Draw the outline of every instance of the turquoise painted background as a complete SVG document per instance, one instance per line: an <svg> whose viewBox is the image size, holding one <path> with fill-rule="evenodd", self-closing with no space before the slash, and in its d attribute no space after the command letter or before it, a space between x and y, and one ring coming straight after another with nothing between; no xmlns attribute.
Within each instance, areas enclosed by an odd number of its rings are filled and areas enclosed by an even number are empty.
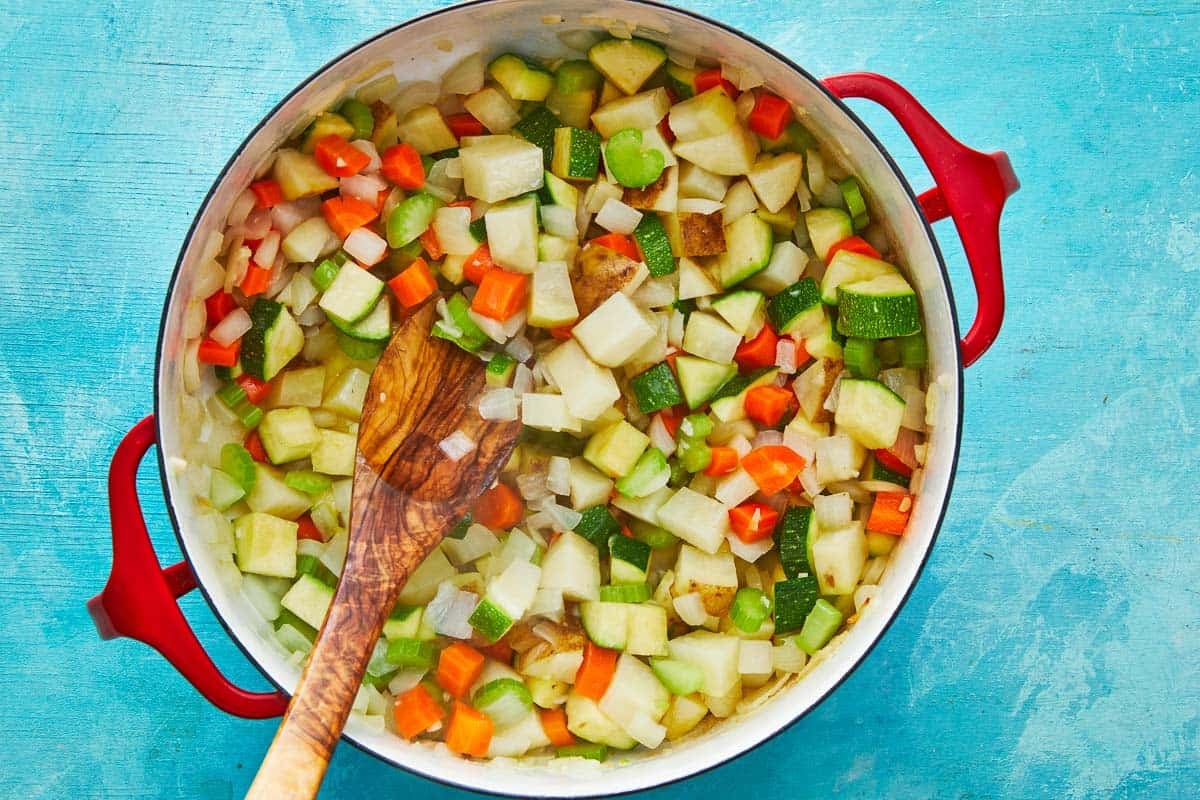
<svg viewBox="0 0 1200 800"><path fill-rule="evenodd" d="M650 793L657 800L752 791L787 797L910 798L1195 797L1200 786L1200 566L1195 509L1200 438L1200 6L1187 0L921 2L693 0L690 7L743 28L820 74L868 68L901 80L965 142L983 149L1006 148L1024 184L1003 221L1009 303L1006 325L992 352L968 372L961 467L943 532L922 580L892 631L841 690L789 732L700 779ZM110 560L104 488L107 460L124 431L149 411L158 316L171 268L192 214L224 161L255 122L311 70L368 35L439 4L431 1L234 2L9 0L0 16L0 733L0 796L24 798L240 798L276 725L228 718L205 704L157 655L138 643L98 641L82 603L103 584ZM325 797L461 796L343 747L332 764ZM196 595L184 607L220 664L245 685L263 686ZM858 106L919 189L928 178L897 126L871 107ZM152 469L145 467L143 495L164 561L177 557ZM966 321L974 303L952 226L938 225Z"/></svg>

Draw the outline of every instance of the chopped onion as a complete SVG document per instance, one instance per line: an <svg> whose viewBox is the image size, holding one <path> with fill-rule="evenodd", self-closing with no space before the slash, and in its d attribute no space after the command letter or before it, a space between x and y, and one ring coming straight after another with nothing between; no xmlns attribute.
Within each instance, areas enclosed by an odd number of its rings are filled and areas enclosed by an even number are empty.
<svg viewBox="0 0 1200 800"><path fill-rule="evenodd" d="M224 235L220 232L215 230L210 232L206 238L198 260L204 262L211 260L215 260L221 252L221 248L224 242Z"/></svg>
<svg viewBox="0 0 1200 800"><path fill-rule="evenodd" d="M297 321L301 326L308 327L321 325L325 320L325 315L323 310L318 306L314 304L309 306L297 317Z"/></svg>
<svg viewBox="0 0 1200 800"><path fill-rule="evenodd" d="M772 648L772 664L774 669L779 672L790 673L797 673L802 671L807 662L807 654L791 641L786 641Z"/></svg>
<svg viewBox="0 0 1200 800"><path fill-rule="evenodd" d="M748 90L756 88L764 84L764 78L756 69L750 66L744 66L739 69L739 74L738 79L735 84L739 90L744 92Z"/></svg>
<svg viewBox="0 0 1200 800"><path fill-rule="evenodd" d="M531 616L541 616L556 620L564 619L565 608L561 589L547 588L539 588L535 595L534 599L527 612Z"/></svg>
<svg viewBox="0 0 1200 800"><path fill-rule="evenodd" d="M733 448L737 453L739 460L744 457L753 449L749 440L741 434L737 434L728 441L726 445Z"/></svg>
<svg viewBox="0 0 1200 800"><path fill-rule="evenodd" d="M518 476L516 480L518 491L526 501L532 501L552 495L547 485L546 474L539 472L528 472Z"/></svg>
<svg viewBox="0 0 1200 800"><path fill-rule="evenodd" d="M616 199L609 197L603 204L596 216L595 223L601 227L618 234L631 235L639 224L643 216L641 212Z"/></svg>
<svg viewBox="0 0 1200 800"><path fill-rule="evenodd" d="M427 672L425 668L405 668L398 671L388 684L388 691L395 696L397 696L413 688L419 684Z"/></svg>
<svg viewBox="0 0 1200 800"><path fill-rule="evenodd" d="M447 581L440 584L436 595L426 607L424 619L437 633L459 639L467 639L472 635L473 629L468 620L479 600L475 594L463 591Z"/></svg>
<svg viewBox="0 0 1200 800"><path fill-rule="evenodd" d="M507 340L525 328L527 313L522 309L502 323L502 330Z"/></svg>
<svg viewBox="0 0 1200 800"><path fill-rule="evenodd" d="M668 57L672 62L686 69L692 69L696 63L696 57L694 54L668 47L667 49Z"/></svg>
<svg viewBox="0 0 1200 800"><path fill-rule="evenodd" d="M736 87L740 77L740 68L729 62L724 62L720 64L720 72L723 79L727 80Z"/></svg>
<svg viewBox="0 0 1200 800"><path fill-rule="evenodd" d="M873 584L863 584L856 588L854 595L854 601L856 612L861 614L868 604L872 602L877 595L879 587Z"/></svg>
<svg viewBox="0 0 1200 800"><path fill-rule="evenodd" d="M917 431L924 431L925 427L926 395L920 388L913 386L906 386L901 390L900 395L904 400L906 404L903 418L901 423L904 428Z"/></svg>
<svg viewBox="0 0 1200 800"><path fill-rule="evenodd" d="M220 263L212 257L200 261L193 273L192 282L192 295L199 298L207 298L223 287L225 275L224 269Z"/></svg>
<svg viewBox="0 0 1200 800"><path fill-rule="evenodd" d="M709 616L705 608L702 596L697 592L692 592L675 598L673 604L675 611L684 622L694 627L702 625L707 621Z"/></svg>
<svg viewBox="0 0 1200 800"><path fill-rule="evenodd" d="M738 119L743 121L747 120L753 110L756 100L754 94L750 92L743 92L738 98L735 104L735 111Z"/></svg>
<svg viewBox="0 0 1200 800"><path fill-rule="evenodd" d="M246 189L236 197L230 208L229 212L226 218L226 227L232 227L240 226L255 207L257 199L254 193L248 189Z"/></svg>
<svg viewBox="0 0 1200 800"><path fill-rule="evenodd" d="M253 262L260 267L268 267L272 266L279 251L279 247L281 239L279 232L270 230L262 239L256 250L254 251Z"/></svg>
<svg viewBox="0 0 1200 800"><path fill-rule="evenodd" d="M271 225L284 236L291 232L297 225L319 213L320 203L319 198L306 198L298 200L281 202L271 209Z"/></svg>
<svg viewBox="0 0 1200 800"><path fill-rule="evenodd" d="M200 299L204 295L197 295L190 299L185 309L182 327L182 336L186 339L196 338L203 335L207 318L206 304Z"/></svg>
<svg viewBox="0 0 1200 800"><path fill-rule="evenodd" d="M519 363L516 368L513 381L513 390L516 395L520 396L531 392L533 387L533 380L532 371L523 363Z"/></svg>
<svg viewBox="0 0 1200 800"><path fill-rule="evenodd" d="M585 53L595 44L603 38L602 34L590 28L556 32L557 38L570 49ZM585 20L581 20L586 24L590 24Z"/></svg>
<svg viewBox="0 0 1200 800"><path fill-rule="evenodd" d="M815 497L820 494L823 488L817 478L815 469L809 463L800 473L798 478L805 492L811 497Z"/></svg>
<svg viewBox="0 0 1200 800"><path fill-rule="evenodd" d="M541 221L546 232L552 235L575 240L578 236L576 216L576 211L570 207L555 205L543 205L541 209Z"/></svg>
<svg viewBox="0 0 1200 800"><path fill-rule="evenodd" d="M557 529L565 531L572 530L579 525L582 518L582 514L576 510L562 506L553 502L549 502L542 505L542 510L554 519Z"/></svg>
<svg viewBox="0 0 1200 800"><path fill-rule="evenodd" d="M781 375L790 375L795 373L797 368L796 359L796 346L794 341L790 338L785 337L778 340L776 348L776 356L775 363L779 370Z"/></svg>
<svg viewBox="0 0 1200 800"><path fill-rule="evenodd" d="M734 472L720 479L713 495L716 500L730 507L738 505L754 495L758 490L757 485L752 477L743 468L739 468Z"/></svg>
<svg viewBox="0 0 1200 800"><path fill-rule="evenodd" d="M185 347L181 367L181 376L185 392L190 394L195 392L200 388L201 380L198 352L200 339L196 338L187 343Z"/></svg>
<svg viewBox="0 0 1200 800"><path fill-rule="evenodd" d="M552 456L549 461L546 484L553 493L560 496L570 495L570 460L562 456Z"/></svg>
<svg viewBox="0 0 1200 800"><path fill-rule="evenodd" d="M461 180L464 176L462 170L462 163L460 158L450 158L445 160L445 173L448 178Z"/></svg>
<svg viewBox="0 0 1200 800"><path fill-rule="evenodd" d="M387 242L372 230L366 227L360 227L350 232L341 248L356 261L367 267L373 266L383 260L387 252Z"/></svg>
<svg viewBox="0 0 1200 800"><path fill-rule="evenodd" d="M447 538L443 541L442 548L446 556L456 567L460 567L492 552L499 544L498 540L491 530L482 524L475 523L469 525L462 539Z"/></svg>
<svg viewBox="0 0 1200 800"><path fill-rule="evenodd" d="M348 196L363 200L375 206L379 193L387 188L387 184L378 175L360 174L340 179L340 194L344 197Z"/></svg>
<svg viewBox="0 0 1200 800"><path fill-rule="evenodd" d="M910 478L908 491L911 495L916 496L921 494L925 472L923 468L918 468L913 471L912 477Z"/></svg>
<svg viewBox="0 0 1200 800"><path fill-rule="evenodd" d="M506 353L519 362L526 362L533 356L533 348L529 339L525 335L520 335L512 338L504 348Z"/></svg>
<svg viewBox="0 0 1200 800"><path fill-rule="evenodd" d="M752 564L774 548L774 540L769 537L750 543L745 543L737 535L730 534L725 537L729 544L730 551L739 558Z"/></svg>
<svg viewBox="0 0 1200 800"><path fill-rule="evenodd" d="M364 139L357 139L350 142L350 145L364 154L370 159L368 163L361 171L361 173L372 173L378 171L382 165L381 157L375 145L372 141Z"/></svg>
<svg viewBox="0 0 1200 800"><path fill-rule="evenodd" d="M482 394L478 402L478 410L481 418L486 420L507 421L513 421L519 418L518 402L517 397L511 388L505 387L491 390Z"/></svg>
<svg viewBox="0 0 1200 800"><path fill-rule="evenodd" d="M245 240L262 240L271 229L271 214L269 210L259 208L254 210L238 228L243 234Z"/></svg>
<svg viewBox="0 0 1200 800"><path fill-rule="evenodd" d="M902 427L894 444L887 450L907 466L914 469L921 464L916 457L915 448L917 444L918 434L910 429Z"/></svg>
<svg viewBox="0 0 1200 800"><path fill-rule="evenodd" d="M658 748L666 737L667 729L643 711L635 711L621 723L621 727L629 736L640 744L651 749ZM623 700L619 701L613 700L624 704Z"/></svg>
<svg viewBox="0 0 1200 800"><path fill-rule="evenodd" d="M468 309L468 315L483 332L493 341L499 344L504 344L508 338L504 331L504 325L499 321L487 316L480 314L473 309Z"/></svg>
<svg viewBox="0 0 1200 800"><path fill-rule="evenodd" d="M427 181L423 189L429 194L446 203L454 202L457 197L457 192L431 183Z"/></svg>
<svg viewBox="0 0 1200 800"><path fill-rule="evenodd" d="M900 485L891 482L880 480L864 480L857 483L863 489L869 492L876 493L882 492L887 493L908 493L908 489Z"/></svg>
<svg viewBox="0 0 1200 800"><path fill-rule="evenodd" d="M772 429L763 429L755 437L752 444L752 449L756 449L760 447L769 446L780 445L784 443L784 436L783 432Z"/></svg>
<svg viewBox="0 0 1200 800"><path fill-rule="evenodd" d="M677 204L677 211L680 213L690 213L701 214L706 216L722 210L725 206L724 202L719 201L706 198L680 198Z"/></svg>
<svg viewBox="0 0 1200 800"><path fill-rule="evenodd" d="M442 81L442 91L447 94L468 95L480 91L484 82L484 64L481 54L477 52L468 56L452 67L444 75Z"/></svg>
<svg viewBox="0 0 1200 800"><path fill-rule="evenodd" d="M674 437L667 428L660 414L654 414L648 429L651 445L661 451L664 456L670 457L676 449L676 443Z"/></svg>
<svg viewBox="0 0 1200 800"><path fill-rule="evenodd" d="M839 493L830 495L820 494L813 495L813 505L819 526L824 530L835 530L849 525L852 521L853 509L853 501L848 493Z"/></svg>
<svg viewBox="0 0 1200 800"><path fill-rule="evenodd" d="M210 337L223 348L228 346L248 332L252 326L251 318L245 310L239 307L234 309L211 330Z"/></svg>
<svg viewBox="0 0 1200 800"><path fill-rule="evenodd" d="M871 558L864 567L862 580L865 585L876 585L882 580L887 568L889 560L887 556Z"/></svg>
<svg viewBox="0 0 1200 800"><path fill-rule="evenodd" d="M462 431L456 431L439 443L439 447L446 456L452 461L457 462L474 450L476 445L474 441Z"/></svg>

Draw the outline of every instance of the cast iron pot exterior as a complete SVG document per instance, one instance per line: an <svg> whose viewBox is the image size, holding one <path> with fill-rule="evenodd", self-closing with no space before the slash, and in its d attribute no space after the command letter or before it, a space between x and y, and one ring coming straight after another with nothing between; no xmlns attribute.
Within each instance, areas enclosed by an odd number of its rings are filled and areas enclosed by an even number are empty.
<svg viewBox="0 0 1200 800"><path fill-rule="evenodd" d="M909 594L932 547L949 498L960 440L963 366L977 359L996 338L1004 310L997 223L1005 198L1019 186L1004 153L982 154L960 145L902 88L882 76L860 73L818 81L783 56L735 30L692 13L645 0L620 0L598 4L576 0L482 0L437 11L381 33L323 67L281 102L239 147L206 197L182 247L165 304L158 351L154 415L137 424L115 453L109 480L114 542L114 569L105 590L88 604L102 637L134 637L155 647L209 700L231 714L259 718L281 715L300 671L237 587L236 568L218 559L183 468L196 437L194 423L181 423L181 409L197 407L185 391L181 372L185 318L189 303L200 302L192 290L203 241L222 227L226 211L272 151L315 114L365 80L375 66L389 61L400 80L433 80L467 54L481 50L487 58L509 49L544 56L568 55L558 33L624 22L637 27L636 34L668 42L671 48L758 70L770 88L803 108L805 124L839 148L840 154L869 189L873 215L885 220L921 299L930 354L929 381L938 401L920 497L877 596L855 624L803 678L760 707L654 751L622 755L604 764L535 760L469 761L427 743L409 743L352 715L343 737L395 766L462 788L510 795L572 797L616 794L646 789L696 774L744 753L805 715L846 678L885 632ZM219 673L182 616L175 599L198 585L233 640L280 691L256 694L237 688ZM838 97L866 97L887 107L913 140L939 185L917 198L883 147ZM134 483L138 462L156 441L165 498L186 561L161 570L144 526ZM949 279L929 222L953 216L980 295L976 322L961 345Z"/></svg>

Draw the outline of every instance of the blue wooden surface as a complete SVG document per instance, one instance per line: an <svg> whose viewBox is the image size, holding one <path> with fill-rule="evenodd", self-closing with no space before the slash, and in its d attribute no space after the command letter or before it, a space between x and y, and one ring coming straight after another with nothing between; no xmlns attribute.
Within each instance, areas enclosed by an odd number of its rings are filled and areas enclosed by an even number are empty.
<svg viewBox="0 0 1200 800"><path fill-rule="evenodd" d="M1197 546L1195 470L1200 460L1200 203L1200 8L1191 0L1075 2L926 2L693 0L691 7L746 29L820 74L866 68L901 80L969 145L1007 149L1024 184L1003 222L1009 302L1006 326L993 351L967 374L965 436L953 502L927 572L889 635L841 690L788 733L700 779L651 793L658 800L756 787L786 797L1195 797L1200 780L1200 556ZM124 431L151 408L151 378L161 301L180 241L209 183L247 130L308 72L374 31L437 5L433 0L179 4L154 0L99 3L10 0L0 20L0 589L0 796L240 798L276 726L228 718L202 702L158 656L136 642L99 642L84 611L83 601L102 586L109 563L104 481L107 459ZM335 758L323 797L461 795L394 770L349 747ZM193 595L184 606L219 662L244 684L264 685ZM869 107L866 116L919 188L927 178L896 125ZM152 469L144 468L146 509L165 559L174 549ZM952 227L940 225L965 320L974 302Z"/></svg>

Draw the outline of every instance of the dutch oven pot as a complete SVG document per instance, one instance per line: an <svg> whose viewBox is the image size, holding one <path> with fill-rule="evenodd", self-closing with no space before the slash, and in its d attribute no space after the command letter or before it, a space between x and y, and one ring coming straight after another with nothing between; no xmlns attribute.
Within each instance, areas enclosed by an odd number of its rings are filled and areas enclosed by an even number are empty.
<svg viewBox="0 0 1200 800"><path fill-rule="evenodd" d="M202 204L180 252L163 313L157 357L154 414L138 423L118 447L111 464L109 487L114 550L113 569L105 590L88 604L102 637L131 636L156 648L215 706L238 717L265 718L281 715L300 671L236 586L236 569L217 558L182 466L196 427L182 418L200 406L184 391L183 368L187 319L205 240L222 229L226 211L270 153L312 116L348 92L382 62L392 61L401 81L434 79L470 52L491 56L508 49L545 56L568 54L559 33L624 23L637 26L636 34L667 42L673 48L756 69L770 88L799 105L807 115L803 121L823 139L835 141L842 157L869 189L873 215L885 221L922 304L929 351L931 392L938 396L922 490L878 595L851 630L804 677L762 706L652 751L565 770L561 761L470 761L453 756L443 747L409 742L351 716L344 738L389 763L433 779L471 789L515 795L571 797L621 793L648 788L698 773L744 753L796 721L838 686L879 640L908 596L931 549L949 497L960 440L963 368L979 358L998 335L1004 308L998 225L1004 201L1019 186L1005 153L982 154L960 144L903 88L879 74L853 73L817 80L779 53L733 29L689 12L645 0L480 0L443 9L395 27L359 45L316 72L269 113L232 156ZM181 613L177 598L198 586L231 637L279 691L257 694L235 687L215 668ZM937 185L917 197L875 136L841 101L864 97L884 107L896 118L927 165ZM163 570L148 537L134 486L138 463L155 442L165 498L185 560ZM979 311L966 336L960 339L951 288L931 224L949 216L954 222L974 278Z"/></svg>

